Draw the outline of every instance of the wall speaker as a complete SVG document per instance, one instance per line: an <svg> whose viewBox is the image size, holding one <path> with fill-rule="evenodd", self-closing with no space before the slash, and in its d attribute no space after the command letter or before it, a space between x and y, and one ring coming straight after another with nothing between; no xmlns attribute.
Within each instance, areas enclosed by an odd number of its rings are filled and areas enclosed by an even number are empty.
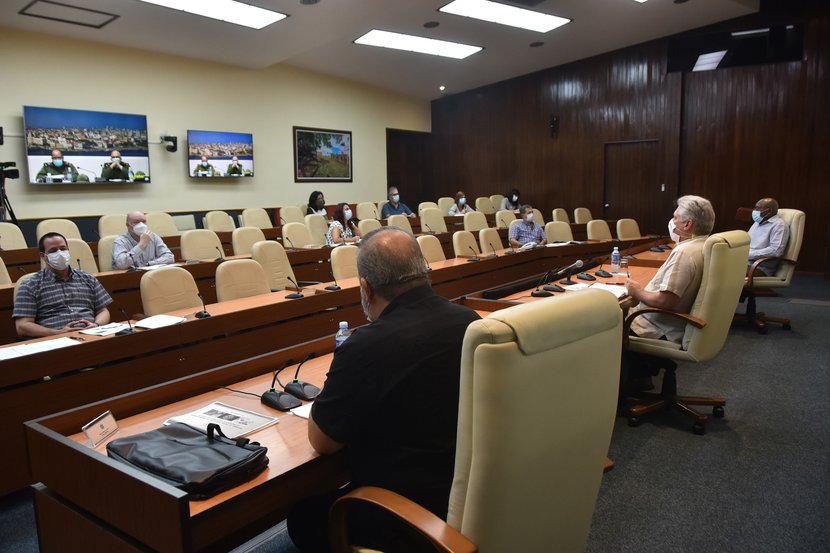
<svg viewBox="0 0 830 553"><path fill-rule="evenodd" d="M551 114L549 117L549 129L551 138L556 138L558 134L559 128L559 119L557 115Z"/></svg>

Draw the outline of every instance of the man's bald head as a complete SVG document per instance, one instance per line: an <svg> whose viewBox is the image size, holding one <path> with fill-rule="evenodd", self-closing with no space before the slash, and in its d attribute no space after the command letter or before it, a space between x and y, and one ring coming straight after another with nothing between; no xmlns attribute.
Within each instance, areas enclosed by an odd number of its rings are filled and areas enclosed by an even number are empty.
<svg viewBox="0 0 830 553"><path fill-rule="evenodd" d="M357 259L358 276L365 280L374 293L389 301L413 288L429 284L425 269L425 263L419 247L413 235L397 227L382 227L367 234L360 243Z"/></svg>
<svg viewBox="0 0 830 553"><path fill-rule="evenodd" d="M133 225L139 222L146 222L146 218L144 213L140 211L132 211L127 214L127 222L126 220L128 226Z"/></svg>

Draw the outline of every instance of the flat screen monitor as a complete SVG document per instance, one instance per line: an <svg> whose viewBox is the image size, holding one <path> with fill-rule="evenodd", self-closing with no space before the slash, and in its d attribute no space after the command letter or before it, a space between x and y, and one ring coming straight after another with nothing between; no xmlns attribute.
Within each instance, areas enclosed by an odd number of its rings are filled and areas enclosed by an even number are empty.
<svg viewBox="0 0 830 553"><path fill-rule="evenodd" d="M149 182L150 176L147 125L146 115L140 115L43 107L23 106L25 144L29 177L29 181L36 184L55 185L102 183ZM61 151L64 163L54 164L51 152L56 149ZM114 149L121 155L116 160L110 156Z"/></svg>
<svg viewBox="0 0 830 553"><path fill-rule="evenodd" d="M188 150L188 174L192 177L198 178L235 177L252 177L254 173L253 148L253 135L249 133L221 132L217 131L187 130Z"/></svg>

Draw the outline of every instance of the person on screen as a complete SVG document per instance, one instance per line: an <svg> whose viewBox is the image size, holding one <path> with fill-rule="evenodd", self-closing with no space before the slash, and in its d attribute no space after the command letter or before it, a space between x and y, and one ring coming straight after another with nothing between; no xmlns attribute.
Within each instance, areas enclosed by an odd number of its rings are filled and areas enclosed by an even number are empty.
<svg viewBox="0 0 830 553"><path fill-rule="evenodd" d="M213 165L209 163L208 157L203 155L200 159L200 162L196 166L193 171L193 176L200 177L209 177L220 176L219 170L218 172Z"/></svg>
<svg viewBox="0 0 830 553"><path fill-rule="evenodd" d="M504 198L499 208L501 210L511 210L518 213L520 206L519 200L520 194L519 189L513 188Z"/></svg>
<svg viewBox="0 0 830 553"><path fill-rule="evenodd" d="M749 231L750 238L749 267L758 259L766 257L781 257L785 253L789 238L789 227L786 222L777 215L779 207L777 200L773 198L762 198L756 203L752 212L753 224ZM764 262L755 269L765 275L770 275L774 274L779 262L775 260Z"/></svg>
<svg viewBox="0 0 830 553"><path fill-rule="evenodd" d="M338 203L335 209L333 219L329 225L326 236L326 244L330 246L341 244L359 242L361 235L358 225L358 219L354 217L350 206L346 203Z"/></svg>
<svg viewBox="0 0 830 553"><path fill-rule="evenodd" d="M325 199L323 193L320 191L313 191L309 197L306 214L317 214L327 218L328 216L325 207Z"/></svg>
<svg viewBox="0 0 830 553"><path fill-rule="evenodd" d="M108 180L130 180L131 176L131 171L129 163L123 161L120 152L114 149L111 153L111 158L110 162L104 164L101 174L101 178Z"/></svg>
<svg viewBox="0 0 830 553"><path fill-rule="evenodd" d="M71 163L64 160L62 152L58 148L51 151L51 162L45 162L36 176L36 182L51 182L54 177L60 177L61 181L66 182L75 182L79 180L88 180L88 178L83 179L84 175L80 175L76 167Z"/></svg>
<svg viewBox="0 0 830 553"><path fill-rule="evenodd" d="M400 214L405 215L408 217L414 217L415 215L407 205L400 202L400 195L397 187L393 186L388 188L388 202L384 204L381 214L382 218L386 219L391 215Z"/></svg>
<svg viewBox="0 0 830 553"><path fill-rule="evenodd" d="M453 216L466 214L474 211L474 209L468 204L466 200L466 196L463 191L458 191L455 198L455 203L449 208L448 213L449 216Z"/></svg>
<svg viewBox="0 0 830 553"><path fill-rule="evenodd" d="M159 236L154 233L147 227L145 214L140 211L133 211L127 214L126 225L127 231L116 238L112 245L112 270L122 270L131 267L139 267L155 265L161 265L173 263L175 257Z"/></svg>
<svg viewBox="0 0 830 553"><path fill-rule="evenodd" d="M534 215L532 205L526 204L519 208L519 212L522 218L521 222L515 223L510 227L509 236L509 241L512 246L517 247L531 247L526 244L532 244L541 246L547 243L546 236L541 226L533 220Z"/></svg>
<svg viewBox="0 0 830 553"><path fill-rule="evenodd" d="M401 494L446 519L450 489L453 478L459 395L461 347L468 324L480 318L473 310L450 302L433 292L418 244L412 235L396 227L383 227L366 234L359 246L357 261L361 302L369 324L356 329L335 351L323 390L314 402L308 422L308 439L314 449L325 456L345 448L352 482L331 494L309 498L298 505L288 518L288 534L301 551L328 551L326 527L330 505L340 496L360 486L379 486ZM354 543L384 551L412 551L408 543L384 539L389 523L356 512L349 522Z"/></svg>
<svg viewBox="0 0 830 553"><path fill-rule="evenodd" d="M244 175L245 173L244 167L239 163L238 157L234 155L231 159L231 163L227 167L226 175Z"/></svg>
<svg viewBox="0 0 830 553"><path fill-rule="evenodd" d="M107 307L113 300L94 276L79 269L73 269L67 241L63 235L51 231L40 238L38 248L45 267L21 284L15 298L13 316L17 333L21 337L36 337L49 336L86 328L90 328L109 323L110 315Z"/></svg>

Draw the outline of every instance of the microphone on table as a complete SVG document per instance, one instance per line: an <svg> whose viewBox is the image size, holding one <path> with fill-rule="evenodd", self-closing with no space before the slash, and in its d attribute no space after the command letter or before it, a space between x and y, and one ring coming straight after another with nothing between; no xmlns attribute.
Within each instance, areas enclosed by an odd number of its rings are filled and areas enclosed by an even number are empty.
<svg viewBox="0 0 830 553"><path fill-rule="evenodd" d="M294 379L284 387L285 391L294 396L300 399L307 400L312 400L321 392L320 388L311 384L298 380L298 376L300 369L305 362L316 357L316 353L311 351L297 367L295 374Z"/></svg>
<svg viewBox="0 0 830 553"><path fill-rule="evenodd" d="M425 266L426 264L425 271L428 272L432 270L432 269L430 266L428 261L425 256L424 257L422 253L422 259L424 260Z"/></svg>
<svg viewBox="0 0 830 553"><path fill-rule="evenodd" d="M423 225L427 228L429 234L433 235L437 233L436 232L432 230L430 226L424 221L421 221Z"/></svg>
<svg viewBox="0 0 830 553"><path fill-rule="evenodd" d="M287 224L284 218L280 215L279 218L281 222L283 225Z"/></svg>
<svg viewBox="0 0 830 553"><path fill-rule="evenodd" d="M565 280L560 281L560 284L569 285L573 285L577 283L570 279L571 274L573 270L581 268L583 265L583 260L578 260L572 264L561 271L559 271L559 274L565 273L567 275Z"/></svg>
<svg viewBox="0 0 830 553"><path fill-rule="evenodd" d="M510 250L503 253L506 255L510 255L515 254L517 253L513 245L510 241L509 236L508 238L508 244L510 248Z"/></svg>
<svg viewBox="0 0 830 553"><path fill-rule="evenodd" d="M197 294L202 303L203 307L202 311L195 314L195 317L199 319L209 318L211 315L207 312L205 304L203 297L201 293L197 292Z"/></svg>
<svg viewBox="0 0 830 553"><path fill-rule="evenodd" d="M468 248L472 251L473 255L473 257L468 258L467 261L470 262L478 262L481 260L476 252L472 247L468 245Z"/></svg>
<svg viewBox="0 0 830 553"><path fill-rule="evenodd" d="M81 270L81 262L80 258L77 258L76 260L78 268L78 270Z"/></svg>
<svg viewBox="0 0 830 553"><path fill-rule="evenodd" d="M544 273L539 281L535 290L531 292L531 297L549 297L553 295L550 291L541 290L540 287L547 279L550 274L550 271Z"/></svg>
<svg viewBox="0 0 830 553"><path fill-rule="evenodd" d="M120 336L132 334L136 332L132 326L130 321L130 317L127 311L122 306L118 309L122 312L129 327L128 329L123 329L115 333L116 336Z"/></svg>
<svg viewBox="0 0 830 553"><path fill-rule="evenodd" d="M497 252L496 254L496 248L493 246L492 242L489 242L488 244L491 248L493 250L492 253L487 257L490 258L497 258L498 256Z"/></svg>
<svg viewBox="0 0 830 553"><path fill-rule="evenodd" d="M215 262L220 263L225 261L223 254L223 252L218 246L214 246L216 250L217 250L219 254L218 258L214 260Z"/></svg>
<svg viewBox="0 0 830 553"><path fill-rule="evenodd" d="M336 278L333 273L333 272L330 268L329 271L334 281L334 284L325 287L326 290L334 291L338 291L342 289L341 288L337 283Z"/></svg>
<svg viewBox="0 0 830 553"><path fill-rule="evenodd" d="M378 214L377 208L373 206L373 211L375 219L377 219L379 220L380 218Z"/></svg>
<svg viewBox="0 0 830 553"><path fill-rule="evenodd" d="M287 411L293 408L301 406L301 401L289 393L282 391L275 390L275 384L281 371L285 369L288 365L293 364L293 360L289 359L282 364L279 369L275 370L270 389L260 396L261 402L263 404L281 411Z"/></svg>
<svg viewBox="0 0 830 553"><path fill-rule="evenodd" d="M302 293L302 289L297 283L294 279L286 275L287 280L288 280L294 285L297 290L297 292L287 294L286 297L288 299L299 299L305 297Z"/></svg>
<svg viewBox="0 0 830 553"><path fill-rule="evenodd" d="M129 272L133 272L139 270L136 266L135 258L131 252L127 252L132 262L132 265L126 270Z"/></svg>
<svg viewBox="0 0 830 553"><path fill-rule="evenodd" d="M289 244L290 248L287 250L285 251L290 252L295 252L296 250L295 246L294 246L292 241L287 236L283 236L283 239L286 240Z"/></svg>

